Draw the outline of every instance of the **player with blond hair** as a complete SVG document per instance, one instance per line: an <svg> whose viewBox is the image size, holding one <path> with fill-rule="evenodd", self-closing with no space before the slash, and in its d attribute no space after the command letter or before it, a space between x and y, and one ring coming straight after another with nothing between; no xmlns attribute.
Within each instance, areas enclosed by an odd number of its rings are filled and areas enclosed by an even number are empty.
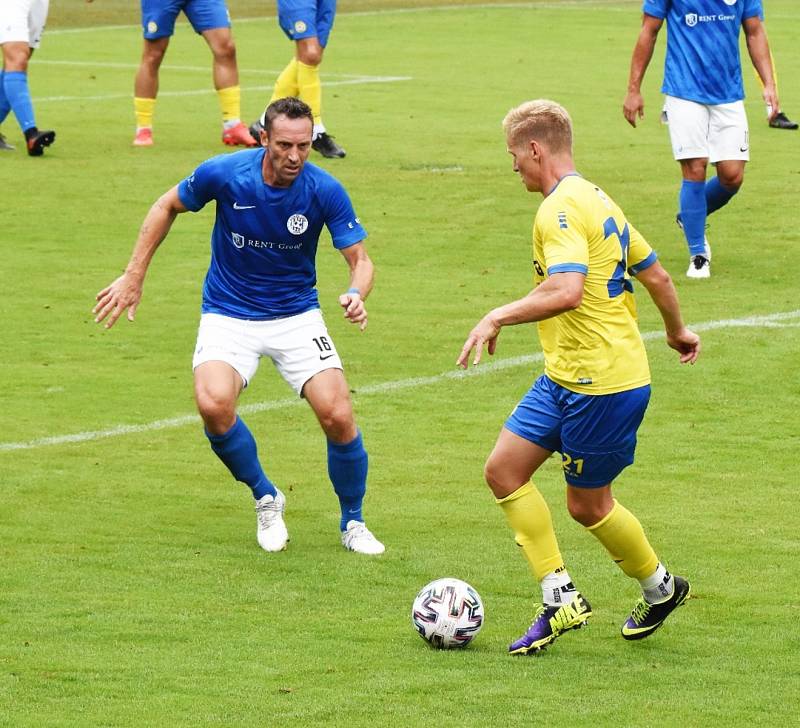
<svg viewBox="0 0 800 728"><path fill-rule="evenodd" d="M650 398L650 374L644 345L637 324L631 277L643 284L662 316L668 345L679 352L681 363L694 363L700 352L700 338L684 326L673 282L642 235L631 225L618 205L598 186L578 175L572 156L572 124L566 109L551 100L529 101L511 110L504 119L507 149L513 159L513 168L528 190L544 196L533 225L533 290L521 299L498 306L484 316L468 336L456 363L463 368L480 362L484 346L493 355L503 326L537 322L544 358L544 371L508 418L485 465L485 479L505 515L541 589L542 602L529 629L508 648L513 655L540 652L568 630L583 626L592 614L591 605L576 588L559 549L548 505L530 478L555 451L561 453L569 514L603 545L622 571L639 582L643 595L622 627L622 636L629 640L647 638L690 595L689 581L669 573L652 548L637 517L614 498L611 483L633 461L637 432Z"/></svg>

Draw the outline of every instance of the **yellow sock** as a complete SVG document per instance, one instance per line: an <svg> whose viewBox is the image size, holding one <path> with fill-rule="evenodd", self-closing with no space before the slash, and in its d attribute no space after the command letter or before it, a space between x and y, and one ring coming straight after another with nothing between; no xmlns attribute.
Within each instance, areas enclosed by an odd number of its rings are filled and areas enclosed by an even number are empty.
<svg viewBox="0 0 800 728"><path fill-rule="evenodd" d="M319 73L319 66L311 66L298 61L297 70L298 97L310 107L313 115L314 125L321 124L321 111L322 91Z"/></svg>
<svg viewBox="0 0 800 728"><path fill-rule="evenodd" d="M533 574L539 583L548 574L562 567L563 563L555 534L549 509L540 492L532 483L527 483L505 498L496 500L514 531L517 544L521 547Z"/></svg>
<svg viewBox="0 0 800 728"><path fill-rule="evenodd" d="M148 98L134 97L134 108L137 128L146 127L152 128L152 123L156 98Z"/></svg>
<svg viewBox="0 0 800 728"><path fill-rule="evenodd" d="M626 575L638 579L643 579L653 574L658 566L659 560L650 544L638 519L615 500L613 508L601 521L587 529L598 539Z"/></svg>
<svg viewBox="0 0 800 728"><path fill-rule="evenodd" d="M297 62L296 58L292 58L276 80L272 96L269 103L271 103L278 99L288 97L298 97L298 82L297 77L298 75Z"/></svg>
<svg viewBox="0 0 800 728"><path fill-rule="evenodd" d="M240 102L241 99L240 86L237 85L217 90L218 96L224 122L236 121L241 119Z"/></svg>

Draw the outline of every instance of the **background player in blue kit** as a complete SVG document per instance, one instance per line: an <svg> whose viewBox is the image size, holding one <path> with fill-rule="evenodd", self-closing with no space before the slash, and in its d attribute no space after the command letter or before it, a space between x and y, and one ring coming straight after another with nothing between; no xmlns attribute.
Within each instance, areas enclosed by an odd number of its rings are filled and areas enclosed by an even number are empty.
<svg viewBox="0 0 800 728"><path fill-rule="evenodd" d="M345 150L340 147L327 132L322 120L322 90L319 69L334 21L336 9L336 0L277 0L279 25L289 39L296 43L295 55L281 73L276 81L271 101L288 96L300 98L312 109L314 124L312 148L327 158L340 158L345 156ZM257 123L250 128L256 136L259 132Z"/></svg>
<svg viewBox="0 0 800 728"><path fill-rule="evenodd" d="M680 163L683 179L679 199L678 223L682 228L689 248L690 260L687 276L691 278L709 278L711 251L705 236L706 217L728 203L743 183L745 163L749 160L748 124L743 102L744 95L738 35L743 27L750 57L764 84L763 97L773 116L780 110L773 74L767 37L762 24L763 13L761 0L644 0L642 28L633 52L627 93L623 107L624 116L633 127L644 111L641 83L652 55L659 30L666 18L668 32L663 87L666 97L664 109L669 128L674 157ZM705 182L708 162L716 166L716 176Z"/></svg>
<svg viewBox="0 0 800 728"><path fill-rule="evenodd" d="M373 286L373 265L362 242L366 234L341 183L319 167L306 162L310 150L313 120L309 106L292 97L271 103L262 116L262 148L211 158L159 199L146 216L125 273L97 294L96 319L111 327L126 308L131 322L141 299L144 277L153 255L179 213L199 210L213 199L216 203L216 220L211 239L211 260L203 290L202 314L193 362L196 401L212 448L236 479L249 485L256 501L258 543L268 552L284 550L289 536L283 520L285 497L266 476L259 461L254 437L235 411L239 394L252 378L262 356L270 357L281 375L312 407L327 437L329 475L341 506L341 541L347 549L366 554L381 554L385 548L364 525L362 503L366 488L368 460L354 417L343 366L321 316L316 288L315 256L321 231L325 225L350 268L350 287L339 299L346 318L364 329L368 323L364 301Z"/></svg>
<svg viewBox="0 0 800 728"><path fill-rule="evenodd" d="M235 46L232 34L229 13L223 0L141 0L141 9L144 43L141 61L135 80L134 105L136 120L135 146L151 146L153 142L152 126L155 103L158 90L158 73L174 29L177 16L183 10L195 31L203 36L213 54L213 78L223 116L222 142L228 145L255 146L257 142L250 135L246 125L241 122L239 81Z"/></svg>
<svg viewBox="0 0 800 728"><path fill-rule="evenodd" d="M34 51L38 47L48 14L49 0L3 0L0 4L0 47L2 51L2 69L0 73L0 125L12 109L25 138L29 156L41 156L45 148L51 145L55 139L55 132L51 130L38 130L29 89L27 75L28 63ZM0 133L0 151L11 151L15 148L6 142Z"/></svg>

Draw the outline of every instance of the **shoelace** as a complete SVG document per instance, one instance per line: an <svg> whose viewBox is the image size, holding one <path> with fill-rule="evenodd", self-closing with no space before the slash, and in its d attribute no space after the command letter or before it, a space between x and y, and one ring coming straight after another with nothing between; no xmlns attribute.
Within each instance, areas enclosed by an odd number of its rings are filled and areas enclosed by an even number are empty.
<svg viewBox="0 0 800 728"><path fill-rule="evenodd" d="M274 522L281 512L281 509L277 501L273 500L274 501L259 505L256 507L257 517L262 528L269 528Z"/></svg>
<svg viewBox="0 0 800 728"><path fill-rule="evenodd" d="M539 604L535 613L534 617L532 621L529 629L534 627L539 620L539 619L545 612L546 608L544 604Z"/></svg>
<svg viewBox="0 0 800 728"><path fill-rule="evenodd" d="M632 613L633 620L638 624L642 623L649 613L651 606L646 600L640 599L635 606Z"/></svg>
<svg viewBox="0 0 800 728"><path fill-rule="evenodd" d="M359 523L346 531L346 539L348 543L363 538L373 538L372 534L363 523Z"/></svg>

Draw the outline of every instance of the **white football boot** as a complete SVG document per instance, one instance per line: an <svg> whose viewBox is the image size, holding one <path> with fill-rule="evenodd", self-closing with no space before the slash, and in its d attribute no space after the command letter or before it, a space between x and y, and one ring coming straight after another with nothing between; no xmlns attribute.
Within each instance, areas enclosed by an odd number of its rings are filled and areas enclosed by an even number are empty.
<svg viewBox="0 0 800 728"><path fill-rule="evenodd" d="M378 555L384 553L385 549L384 545L372 534L363 522L354 520L350 520L347 524L346 529L341 536L343 546L347 549L355 552L370 555Z"/></svg>
<svg viewBox="0 0 800 728"><path fill-rule="evenodd" d="M257 539L261 548L268 552L278 552L286 549L289 538L287 529L283 519L283 513L285 506L285 495L278 489L276 495L266 495L256 501L255 508L257 516Z"/></svg>
<svg viewBox="0 0 800 728"><path fill-rule="evenodd" d="M690 258L690 263L686 274L688 278L701 279L710 278L710 259L702 255L697 255Z"/></svg>

